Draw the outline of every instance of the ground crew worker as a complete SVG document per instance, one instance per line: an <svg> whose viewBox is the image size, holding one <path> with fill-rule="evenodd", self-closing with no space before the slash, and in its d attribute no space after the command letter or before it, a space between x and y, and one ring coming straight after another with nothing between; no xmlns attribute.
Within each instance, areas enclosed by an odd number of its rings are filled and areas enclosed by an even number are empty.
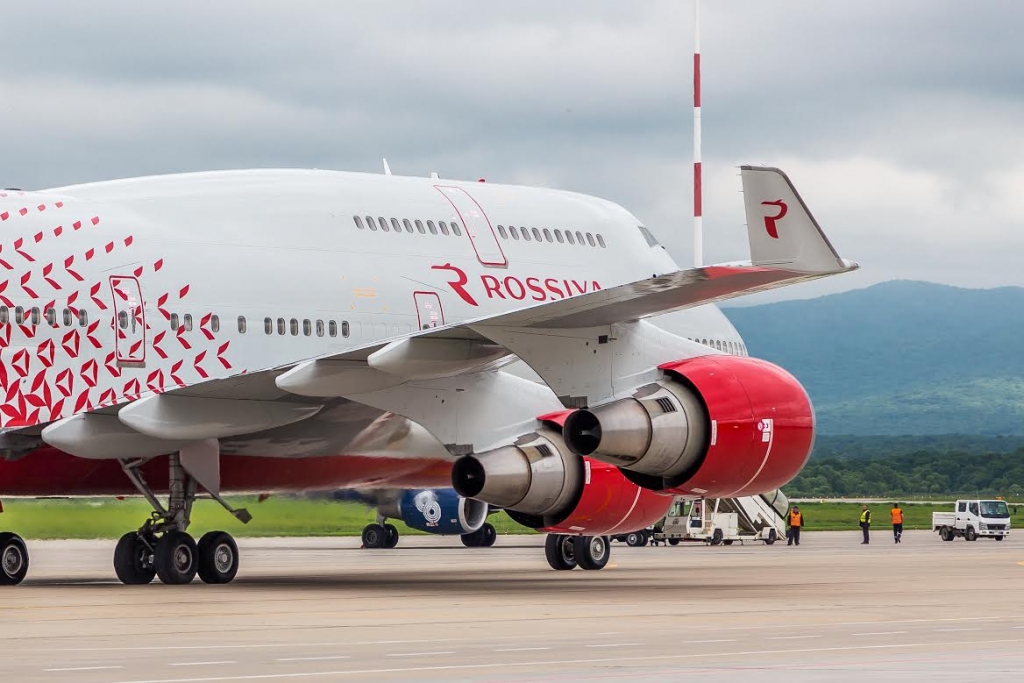
<svg viewBox="0 0 1024 683"><path fill-rule="evenodd" d="M800 532L803 522L802 514L798 506L793 506L787 517L787 524L789 528L787 536L787 546L795 545L799 546L800 542Z"/></svg>
<svg viewBox="0 0 1024 683"><path fill-rule="evenodd" d="M897 544L901 543L901 539L903 528L903 511L898 503L894 503L890 512L892 525L893 526L894 542Z"/></svg>
<svg viewBox="0 0 1024 683"><path fill-rule="evenodd" d="M869 532L871 520L871 513L867 505L862 505L862 512L860 518L860 523L863 533L863 539L862 544L869 544Z"/></svg>

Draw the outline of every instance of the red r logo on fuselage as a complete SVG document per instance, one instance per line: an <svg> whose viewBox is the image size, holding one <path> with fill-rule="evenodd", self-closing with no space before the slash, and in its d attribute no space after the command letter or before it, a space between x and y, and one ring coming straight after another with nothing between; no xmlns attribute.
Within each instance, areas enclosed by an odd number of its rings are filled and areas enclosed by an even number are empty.
<svg viewBox="0 0 1024 683"><path fill-rule="evenodd" d="M777 227L777 222L787 215L788 209L787 204L781 200L765 201L760 203L765 206L773 206L778 207L779 211L776 216L764 216L765 228L769 236L775 239L779 238Z"/></svg>
<svg viewBox="0 0 1024 683"><path fill-rule="evenodd" d="M469 305L475 306L479 305L470 293L464 288L468 281L468 276L463 270L448 263L442 266L432 266L431 269L438 270L445 270L450 271L455 274L457 279L448 281L449 285L458 296Z"/></svg>

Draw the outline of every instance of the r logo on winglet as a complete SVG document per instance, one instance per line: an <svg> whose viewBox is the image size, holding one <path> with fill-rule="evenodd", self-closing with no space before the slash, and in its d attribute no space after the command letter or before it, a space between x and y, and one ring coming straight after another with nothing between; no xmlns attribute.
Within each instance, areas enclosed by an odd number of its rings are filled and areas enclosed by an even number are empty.
<svg viewBox="0 0 1024 683"><path fill-rule="evenodd" d="M777 227L777 222L787 215L788 207L786 203L780 199L772 201L764 201L760 203L765 206L773 206L778 207L779 211L776 216L764 216L765 228L769 236L775 239L779 238Z"/></svg>

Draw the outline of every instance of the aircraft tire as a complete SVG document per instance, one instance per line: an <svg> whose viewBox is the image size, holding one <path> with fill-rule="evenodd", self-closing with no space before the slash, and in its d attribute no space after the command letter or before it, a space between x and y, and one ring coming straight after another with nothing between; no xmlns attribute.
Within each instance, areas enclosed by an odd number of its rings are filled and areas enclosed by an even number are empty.
<svg viewBox="0 0 1024 683"><path fill-rule="evenodd" d="M386 534L386 540L383 547L390 549L395 548L399 542L400 534L396 526L389 523L382 525Z"/></svg>
<svg viewBox="0 0 1024 683"><path fill-rule="evenodd" d="M143 585L151 583L156 574L156 569L148 558L150 550L144 543L137 532L130 532L123 535L118 541L115 547L113 563L116 576L124 585Z"/></svg>
<svg viewBox="0 0 1024 683"><path fill-rule="evenodd" d="M164 584L173 585L181 585L190 583L195 577L198 569L198 548L193 538L185 532L177 531L169 531L162 536L156 545L154 561L157 575Z"/></svg>
<svg viewBox="0 0 1024 683"><path fill-rule="evenodd" d="M375 523L372 523L365 526L362 532L362 543L365 548L385 548L387 543L388 535L383 526Z"/></svg>
<svg viewBox="0 0 1024 683"><path fill-rule="evenodd" d="M610 558L611 547L607 536L580 536L573 538L574 552L577 561L580 567L585 570L601 570L606 566Z"/></svg>
<svg viewBox="0 0 1024 683"><path fill-rule="evenodd" d="M545 556L551 568L560 571L565 571L574 569L578 564L575 554L575 546L573 537L560 534L548 534L545 543Z"/></svg>
<svg viewBox="0 0 1024 683"><path fill-rule="evenodd" d="M10 532L1 532L0 537L0 585L16 585L22 582L27 574L29 566L29 555L27 547L23 539L19 536Z"/></svg>
<svg viewBox="0 0 1024 683"><path fill-rule="evenodd" d="M481 528L482 534L482 538L481 547L491 547L495 544L497 535L495 527L489 523L485 523Z"/></svg>
<svg viewBox="0 0 1024 683"><path fill-rule="evenodd" d="M237 545L230 534L220 531L211 531L202 536L198 544L198 558L197 573L203 582L209 584L226 584L231 582L236 576L239 566L239 553Z"/></svg>

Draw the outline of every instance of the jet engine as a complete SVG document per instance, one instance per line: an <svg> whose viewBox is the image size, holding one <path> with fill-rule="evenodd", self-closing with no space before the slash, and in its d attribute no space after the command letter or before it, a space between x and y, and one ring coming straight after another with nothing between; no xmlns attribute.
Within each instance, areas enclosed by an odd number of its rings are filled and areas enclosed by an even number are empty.
<svg viewBox="0 0 1024 683"><path fill-rule="evenodd" d="M801 470L810 454L814 437L814 414L809 398L800 383L785 370L765 361L746 357L710 355L663 364L664 379L637 389L631 397L590 409L577 410L566 417L563 432L568 449L618 467L632 481L648 489L666 493L713 497L735 497L768 492L790 481Z"/></svg>
<svg viewBox="0 0 1024 683"><path fill-rule="evenodd" d="M613 466L576 455L570 451L556 429L567 413L542 418L549 423L537 431L522 436L511 445L461 458L453 465L452 476L453 487L460 495L503 507L515 521L525 526L550 532L580 535L598 535L645 528L662 517L671 503L671 498L650 491L632 482Z"/></svg>
<svg viewBox="0 0 1024 683"><path fill-rule="evenodd" d="M470 534L479 530L485 523L488 512L488 505L483 502L461 496L451 489L443 489L435 490L404 490L400 496L378 506L378 511L387 518L399 519L411 528L430 533L444 535L457 535Z"/></svg>

